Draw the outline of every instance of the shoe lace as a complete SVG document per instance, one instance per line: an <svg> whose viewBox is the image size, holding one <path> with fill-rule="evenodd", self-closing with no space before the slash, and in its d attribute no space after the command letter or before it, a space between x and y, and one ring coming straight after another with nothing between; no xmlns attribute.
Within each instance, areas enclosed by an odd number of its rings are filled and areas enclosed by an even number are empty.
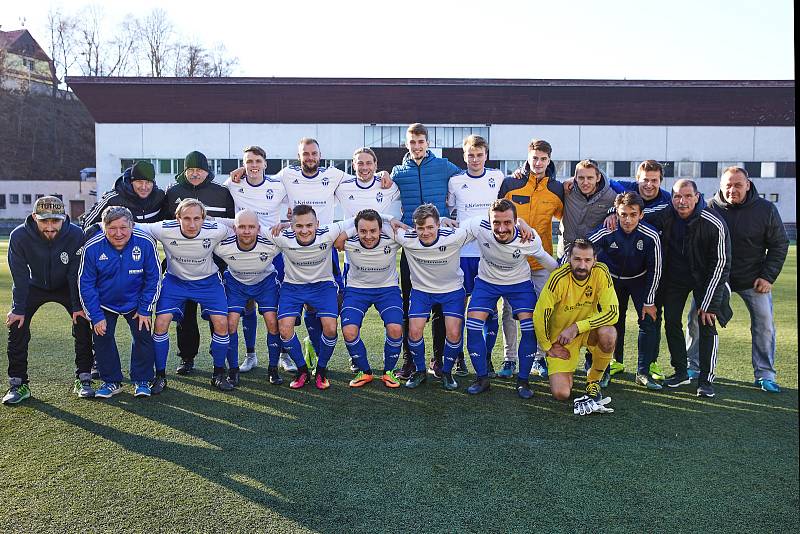
<svg viewBox="0 0 800 534"><path fill-rule="evenodd" d="M598 397L602 391L598 382L589 382L586 387L586 394L591 397Z"/></svg>
<svg viewBox="0 0 800 534"><path fill-rule="evenodd" d="M392 380L396 381L400 381L393 370L390 370L385 373L386 377L387 376Z"/></svg>

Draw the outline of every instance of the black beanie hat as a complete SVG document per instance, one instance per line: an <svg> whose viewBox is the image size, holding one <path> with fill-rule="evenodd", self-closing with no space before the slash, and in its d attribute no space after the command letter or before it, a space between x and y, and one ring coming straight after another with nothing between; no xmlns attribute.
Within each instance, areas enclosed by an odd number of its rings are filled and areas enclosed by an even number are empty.
<svg viewBox="0 0 800 534"><path fill-rule="evenodd" d="M152 163L145 161L138 161L132 166L130 176L131 176L130 181L139 180L145 180L153 182L155 181L155 172Z"/></svg>
<svg viewBox="0 0 800 534"><path fill-rule="evenodd" d="M201 169L206 171L210 173L211 171L209 167L208 161L205 155L198 151L191 151L185 158L184 165L184 169L195 168Z"/></svg>

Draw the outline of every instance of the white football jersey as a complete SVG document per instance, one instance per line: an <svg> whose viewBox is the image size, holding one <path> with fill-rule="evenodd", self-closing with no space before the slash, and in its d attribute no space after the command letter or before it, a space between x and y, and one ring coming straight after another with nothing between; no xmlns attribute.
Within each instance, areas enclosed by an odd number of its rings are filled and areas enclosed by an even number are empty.
<svg viewBox="0 0 800 534"><path fill-rule="evenodd" d="M381 189L381 179L375 176L371 182L365 183L354 176L347 176L340 184L336 191L336 196L343 212L343 218L354 217L362 209L372 209L381 213L390 214L396 218L400 219L402 215L399 189L396 184L386 189Z"/></svg>
<svg viewBox="0 0 800 534"><path fill-rule="evenodd" d="M173 219L154 223L136 223L134 227L162 243L166 255L167 265L166 272L171 274L182 280L200 280L218 272L219 270L213 259L214 247L229 235L229 231L226 226L213 221L204 221L198 235L193 238L187 238L182 234L179 221Z"/></svg>
<svg viewBox="0 0 800 534"><path fill-rule="evenodd" d="M469 234L475 237L475 243L480 253L480 260L478 270L478 277L485 281L495 285L508 285L520 283L530 279L530 268L526 256L533 256L549 271L554 270L559 265L542 246L542 240L534 230L534 236L530 241L523 243L517 230L513 239L508 243L501 243L495 238L489 219L482 217L474 217L464 221L460 224Z"/></svg>
<svg viewBox="0 0 800 534"><path fill-rule="evenodd" d="M472 176L466 170L451 177L448 183L447 205L449 209L457 209L457 221L461 222L473 217L487 217L489 207L497 198L498 192L505 176L499 169L485 168L483 173L479 176ZM470 243L463 247L461 253L461 257L479 257L481 254L475 243Z"/></svg>
<svg viewBox="0 0 800 534"><path fill-rule="evenodd" d="M295 284L305 284L323 281L334 281L333 273L332 254L333 243L341 232L353 227L351 219L319 227L313 242L307 245L302 245L297 241L295 232L291 228L283 230L277 237L272 238L283 254L284 262L284 282Z"/></svg>
<svg viewBox="0 0 800 534"><path fill-rule="evenodd" d="M416 289L430 293L445 293L454 291L463 287L463 272L460 267L460 252L464 244L474 239L464 228L440 228L437 239L430 245L425 245L421 243L416 232L412 230L400 231L395 234L395 239L403 248L408 260L412 287Z"/></svg>
<svg viewBox="0 0 800 534"><path fill-rule="evenodd" d="M345 283L346 287L363 288L378 288L389 287L398 285L397 264L397 252L400 246L391 236L383 232L377 245L371 248L364 247L358 237L356 228L353 227L347 231L348 239L345 244L345 250L348 261L348 269Z"/></svg>
<svg viewBox="0 0 800 534"><path fill-rule="evenodd" d="M225 181L223 185L228 188L234 201L236 212L248 208L257 214L261 226L268 229L286 219L288 200L286 189L281 180L266 176L264 181L260 185L254 186L244 179L237 183L229 179Z"/></svg>
<svg viewBox="0 0 800 534"><path fill-rule="evenodd" d="M266 237L259 235L253 248L249 250L242 250L236 236L231 234L223 240L215 247L214 252L217 256L227 263L229 272L234 279L246 285L253 285L257 284L276 271L271 261L278 252L277 247L273 241Z"/></svg>
<svg viewBox="0 0 800 534"><path fill-rule="evenodd" d="M302 172L300 166L290 166L282 169L274 178L281 180L286 190L291 208L300 204L306 204L314 208L320 225L332 224L334 218L335 198L335 192L340 183L347 175L339 169L334 167L320 167L315 175L307 178Z"/></svg>

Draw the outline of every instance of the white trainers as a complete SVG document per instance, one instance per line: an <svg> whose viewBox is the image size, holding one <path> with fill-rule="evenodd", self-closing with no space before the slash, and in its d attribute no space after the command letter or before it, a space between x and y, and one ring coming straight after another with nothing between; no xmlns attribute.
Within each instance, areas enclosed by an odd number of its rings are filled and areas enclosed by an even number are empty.
<svg viewBox="0 0 800 534"><path fill-rule="evenodd" d="M257 355L254 351L253 353L247 353L245 360L240 364L239 369L240 372L247 372L249 371L258 365L258 360Z"/></svg>
<svg viewBox="0 0 800 534"><path fill-rule="evenodd" d="M293 373L297 371L297 367L296 365L287 353L281 353L279 360L279 368L287 372Z"/></svg>

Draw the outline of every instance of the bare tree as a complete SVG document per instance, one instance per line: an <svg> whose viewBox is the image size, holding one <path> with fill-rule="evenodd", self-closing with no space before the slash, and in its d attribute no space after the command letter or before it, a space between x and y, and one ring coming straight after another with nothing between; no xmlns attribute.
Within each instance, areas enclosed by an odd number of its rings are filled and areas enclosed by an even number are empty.
<svg viewBox="0 0 800 534"><path fill-rule="evenodd" d="M138 75L139 49L141 39L138 32L139 22L132 15L128 15L118 26L115 35L108 44L111 51L111 61L109 62L107 76L122 76L134 73Z"/></svg>
<svg viewBox="0 0 800 534"><path fill-rule="evenodd" d="M76 20L74 16L66 15L59 9L52 9L48 12L47 19L50 41L49 46L50 56L54 63L56 71L56 76L61 84L77 60L76 51Z"/></svg>
<svg viewBox="0 0 800 534"><path fill-rule="evenodd" d="M217 43L210 53L210 67L207 76L220 77L228 77L232 75L235 68L238 63L238 58L228 56L225 46L221 43Z"/></svg>
<svg viewBox="0 0 800 534"><path fill-rule="evenodd" d="M173 41L174 35L173 26L164 10L156 8L139 24L139 32L142 36L144 47L144 54L150 66L150 75L154 77L160 77L166 74L170 54L174 51Z"/></svg>
<svg viewBox="0 0 800 534"><path fill-rule="evenodd" d="M90 5L83 8L78 15L76 24L78 37L78 43L77 47L78 53L77 60L83 74L89 76L102 76L106 74L105 63L105 44L101 34L101 30L104 20L102 9L96 5Z"/></svg>
<svg viewBox="0 0 800 534"><path fill-rule="evenodd" d="M186 44L178 43L175 47L175 76L182 77L193 77L204 76L210 67L208 52L203 46L197 43L192 43Z"/></svg>

